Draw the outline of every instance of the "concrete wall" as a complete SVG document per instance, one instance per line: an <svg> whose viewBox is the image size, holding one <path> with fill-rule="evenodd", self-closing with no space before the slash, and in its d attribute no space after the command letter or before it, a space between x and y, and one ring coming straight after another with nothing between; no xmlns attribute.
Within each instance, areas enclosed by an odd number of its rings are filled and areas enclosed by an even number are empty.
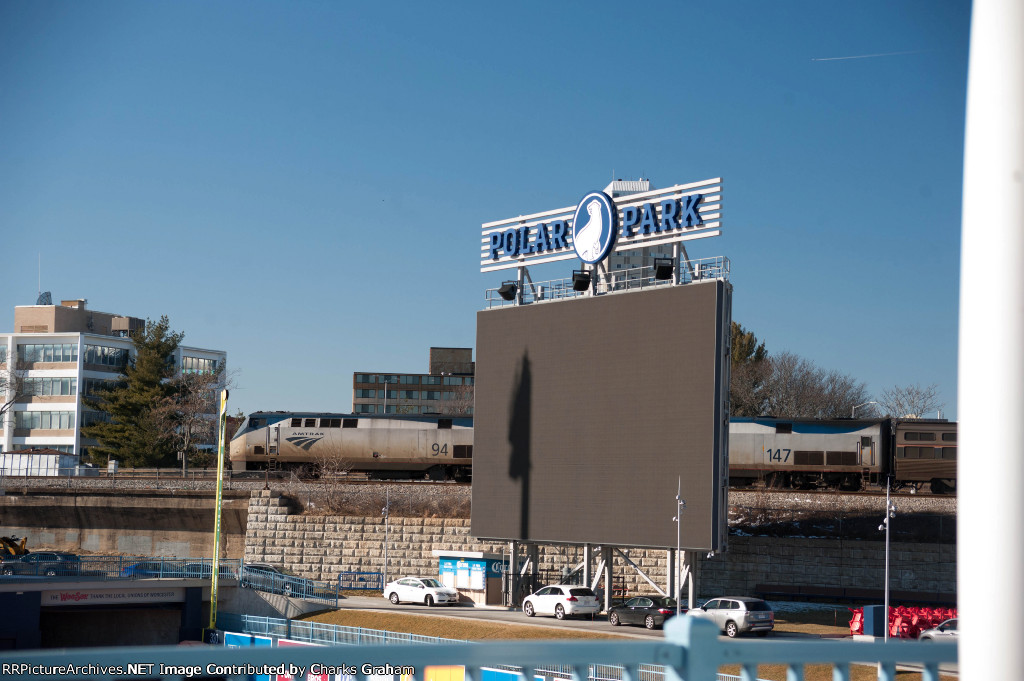
<svg viewBox="0 0 1024 681"><path fill-rule="evenodd" d="M214 495L208 492L177 491L173 492L139 491L129 494L112 491L71 493L8 493L0 498L0 534L27 537L29 550L48 548L86 554L119 554L153 556L203 557L213 555ZM248 497L236 494L225 494L222 518L222 556L236 558L242 555L247 521Z"/></svg>
<svg viewBox="0 0 1024 681"><path fill-rule="evenodd" d="M884 542L841 540L731 536L728 551L709 558L702 554L697 559L698 597L752 594L759 585L803 586L809 590L866 589L881 590L884 582ZM254 492L249 507L244 559L284 565L302 576L330 581L343 571L383 571L384 523L381 517L343 516L302 516L292 514L285 500L272 492ZM388 552L389 578L414 574L437 575L439 560L431 555L431 550L457 550L508 553L507 543L480 542L469 536L469 520L460 519L392 517L389 522ZM925 601L934 600L935 595L956 593L955 545L892 543L890 560L891 590L910 592ZM539 565L554 577L565 567L574 567L582 557L581 547L540 546ZM666 584L667 556L666 550L631 550L624 552L660 586ZM653 591L620 555L615 556L613 581L624 583L631 593Z"/></svg>

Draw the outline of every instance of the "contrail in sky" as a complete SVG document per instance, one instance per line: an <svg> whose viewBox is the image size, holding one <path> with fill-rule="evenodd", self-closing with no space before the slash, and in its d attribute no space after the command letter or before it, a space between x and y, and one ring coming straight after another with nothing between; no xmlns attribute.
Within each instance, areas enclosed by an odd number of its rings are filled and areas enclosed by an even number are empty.
<svg viewBox="0 0 1024 681"><path fill-rule="evenodd" d="M826 58L812 58L812 61L822 61L845 60L893 56L913 54L924 52L924 50L916 50L914 51L895 52L872 54L850 56Z"/></svg>

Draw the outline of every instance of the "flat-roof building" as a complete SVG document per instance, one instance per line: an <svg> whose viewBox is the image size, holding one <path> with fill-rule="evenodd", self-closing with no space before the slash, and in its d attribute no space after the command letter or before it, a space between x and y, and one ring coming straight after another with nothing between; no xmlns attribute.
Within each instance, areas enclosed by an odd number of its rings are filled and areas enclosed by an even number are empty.
<svg viewBox="0 0 1024 681"><path fill-rule="evenodd" d="M451 348L431 347L428 372L424 374L354 372L352 411L359 414L428 414L473 415L475 365L472 359L472 348Z"/></svg>
<svg viewBox="0 0 1024 681"><path fill-rule="evenodd" d="M0 335L0 374L6 379L4 403L15 400L0 422L0 452L45 448L80 456L91 443L82 439L81 427L104 417L102 412L91 411L83 405L82 398L94 394L105 382L118 380L134 350L130 335L146 326L142 319L88 309L86 299L62 300L59 305L41 304L15 307L14 332ZM174 361L178 372L213 372L226 366L226 352L180 345L175 352ZM16 386L20 386L19 395L14 395Z"/></svg>

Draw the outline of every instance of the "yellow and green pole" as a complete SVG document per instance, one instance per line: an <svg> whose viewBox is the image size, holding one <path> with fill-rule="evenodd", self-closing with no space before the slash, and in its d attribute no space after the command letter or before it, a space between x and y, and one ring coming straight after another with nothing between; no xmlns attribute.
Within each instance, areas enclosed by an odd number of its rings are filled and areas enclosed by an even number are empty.
<svg viewBox="0 0 1024 681"><path fill-rule="evenodd" d="M217 478L215 508L214 546L213 550L209 618L208 632L212 633L216 628L219 567L221 522L226 430L227 424L227 403L229 391L225 389L221 391L219 418L217 468Z"/></svg>

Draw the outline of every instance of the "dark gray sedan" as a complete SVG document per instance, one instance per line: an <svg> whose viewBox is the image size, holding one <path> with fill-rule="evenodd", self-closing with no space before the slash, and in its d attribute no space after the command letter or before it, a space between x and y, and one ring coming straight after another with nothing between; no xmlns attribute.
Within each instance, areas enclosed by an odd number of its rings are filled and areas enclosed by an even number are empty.
<svg viewBox="0 0 1024 681"><path fill-rule="evenodd" d="M610 609L608 617L609 623L615 626L622 624L629 624L642 625L649 629L654 629L663 625L666 620L676 614L677 603L673 598L662 596L636 596L619 605L614 606ZM682 607L681 612L685 613L686 609Z"/></svg>

